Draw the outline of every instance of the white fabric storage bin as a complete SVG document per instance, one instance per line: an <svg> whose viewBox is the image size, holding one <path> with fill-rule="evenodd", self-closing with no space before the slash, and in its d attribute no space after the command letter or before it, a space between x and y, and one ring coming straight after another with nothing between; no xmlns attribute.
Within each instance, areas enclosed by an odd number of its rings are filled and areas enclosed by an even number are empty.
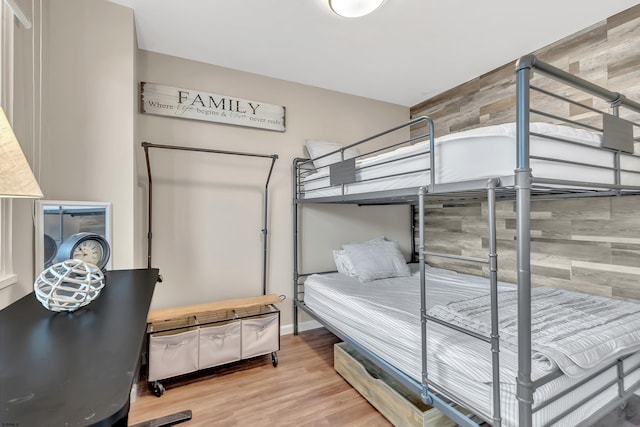
<svg viewBox="0 0 640 427"><path fill-rule="evenodd" d="M199 338L200 342L199 351L199 369L202 369L236 361L241 359L241 321L234 321L225 324L208 326L204 326L200 328L200 334Z"/></svg>
<svg viewBox="0 0 640 427"><path fill-rule="evenodd" d="M279 330L278 313L270 315L244 319L242 321L242 351L241 355L243 359L268 353L274 352L279 350Z"/></svg>
<svg viewBox="0 0 640 427"><path fill-rule="evenodd" d="M149 376L148 381L154 381L179 375L184 374L198 370L199 329L193 329L184 332L179 330L174 332L168 333L167 332L150 335L149 344Z"/></svg>

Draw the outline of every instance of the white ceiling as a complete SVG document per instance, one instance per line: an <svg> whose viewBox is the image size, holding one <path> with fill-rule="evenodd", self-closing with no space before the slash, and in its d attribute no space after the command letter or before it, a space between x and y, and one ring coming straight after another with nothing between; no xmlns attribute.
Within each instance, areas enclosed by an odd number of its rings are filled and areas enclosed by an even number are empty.
<svg viewBox="0 0 640 427"><path fill-rule="evenodd" d="M407 106L415 104L593 24L636 4L638 0L439 0L388 0L371 15L361 18L342 18L330 11L326 0L110 0L134 9L139 48L147 50Z"/></svg>

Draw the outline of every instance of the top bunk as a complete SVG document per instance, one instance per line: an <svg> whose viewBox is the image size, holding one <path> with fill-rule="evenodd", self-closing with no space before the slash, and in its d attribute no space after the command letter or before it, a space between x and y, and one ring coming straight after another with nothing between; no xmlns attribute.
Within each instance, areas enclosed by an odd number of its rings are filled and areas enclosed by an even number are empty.
<svg viewBox="0 0 640 427"><path fill-rule="evenodd" d="M519 59L516 64L515 122L480 127L435 138L434 122L427 116L418 117L406 123L346 146L327 141L306 141L311 159L296 159L294 163L293 186L295 203L400 204L417 204L421 187L425 190L427 202L476 199L485 196L488 187L495 187L497 198L514 198L519 174L526 175L525 185L531 185L531 196L560 197L580 197L640 194L640 103L634 101L538 60L535 56L529 55ZM584 103L585 96L593 96L594 102ZM577 109L582 112L578 115L569 115ZM410 129L420 130L409 137Z"/></svg>

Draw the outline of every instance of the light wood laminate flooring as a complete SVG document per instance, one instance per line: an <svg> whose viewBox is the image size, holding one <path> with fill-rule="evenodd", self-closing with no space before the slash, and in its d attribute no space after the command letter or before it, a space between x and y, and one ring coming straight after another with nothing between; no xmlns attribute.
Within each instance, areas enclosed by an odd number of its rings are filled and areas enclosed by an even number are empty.
<svg viewBox="0 0 640 427"><path fill-rule="evenodd" d="M138 386L138 395L130 410L129 425L190 409L193 414L192 420L181 424L186 427L205 426L244 426L261 425L270 427L281 426L391 426L389 422L381 415L333 369L333 344L340 341L324 328L301 332L298 336L286 335L281 337L281 349L278 353L279 365L274 369L270 356L263 356L188 375L169 381L163 381L167 391L159 398L151 394L144 379Z"/></svg>
<svg viewBox="0 0 640 427"><path fill-rule="evenodd" d="M278 353L279 365L274 369L269 355L246 360L184 376L163 383L167 389L159 399L150 392L144 379L138 384L138 395L130 410L129 425L161 417L189 409L193 414L193 419L182 424L186 427L207 426L248 426L259 425L269 427L294 426L392 426L389 422L379 413L333 369L333 345L341 340L323 328L302 332L298 336L286 335L281 337L281 349ZM616 409L593 426L595 427L631 427L640 426L640 397L633 397L624 410Z"/></svg>

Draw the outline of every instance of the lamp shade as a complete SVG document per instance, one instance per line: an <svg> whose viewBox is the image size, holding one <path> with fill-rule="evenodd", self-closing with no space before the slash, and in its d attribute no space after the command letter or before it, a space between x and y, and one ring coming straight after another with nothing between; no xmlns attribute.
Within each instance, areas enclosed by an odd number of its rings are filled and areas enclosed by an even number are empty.
<svg viewBox="0 0 640 427"><path fill-rule="evenodd" d="M44 196L22 151L3 109L0 107L0 197L13 197L40 198Z"/></svg>

